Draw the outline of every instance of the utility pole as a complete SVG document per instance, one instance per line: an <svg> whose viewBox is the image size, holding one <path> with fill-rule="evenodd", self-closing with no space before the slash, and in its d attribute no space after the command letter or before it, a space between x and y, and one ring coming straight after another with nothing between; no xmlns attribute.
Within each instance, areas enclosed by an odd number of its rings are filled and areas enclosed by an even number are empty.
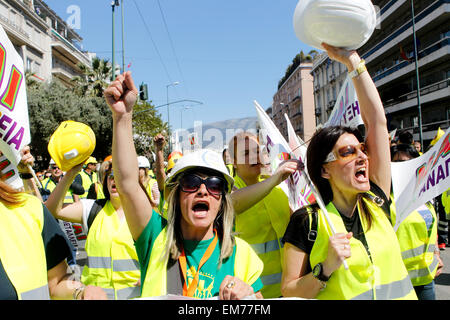
<svg viewBox="0 0 450 320"><path fill-rule="evenodd" d="M412 27L413 36L414 48L415 68L416 74L417 96L418 111L419 133L419 138L421 145L422 147L423 145L422 128L422 114L421 109L420 88L419 74L418 63L418 55L417 44L415 28L415 19L414 4L414 0L411 0Z"/></svg>
<svg viewBox="0 0 450 320"><path fill-rule="evenodd" d="M112 80L115 80L115 7L118 6L119 6L119 0L115 0L111 2L112 10L112 76Z"/></svg>
<svg viewBox="0 0 450 320"><path fill-rule="evenodd" d="M122 16L122 73L125 72L125 57L124 40L124 6L123 4L124 0L122 0L121 14Z"/></svg>

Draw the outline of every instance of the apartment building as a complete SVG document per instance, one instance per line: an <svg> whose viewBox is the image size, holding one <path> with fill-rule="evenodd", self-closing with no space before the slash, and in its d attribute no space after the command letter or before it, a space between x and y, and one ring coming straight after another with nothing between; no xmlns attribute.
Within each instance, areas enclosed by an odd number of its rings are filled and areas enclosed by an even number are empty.
<svg viewBox="0 0 450 320"><path fill-rule="evenodd" d="M384 105L385 111L388 121L388 129L406 129L413 133L415 139L419 141L419 100L421 108L422 122L422 137L425 147L435 135L439 127L445 130L449 126L450 98L450 0L414 0L414 27L416 35L416 42L418 49L419 99L417 95L416 69L414 55L413 26L411 4L412 0L372 0L373 4L379 8L379 24L368 42L358 50L361 57L365 59L367 67L377 87ZM314 88L316 107L316 123L323 123L327 120L346 75L346 68L342 64L331 61L325 54L317 55L313 62Z"/></svg>
<svg viewBox="0 0 450 320"><path fill-rule="evenodd" d="M24 62L25 70L33 73L36 79L43 81L50 81L53 77L57 78L68 87L72 87L71 78L82 73L77 64L81 63L87 66L91 66L91 55L83 51L81 47L82 38L60 17L43 1L39 0L0 0L0 23L18 52L22 57Z"/></svg>
<svg viewBox="0 0 450 320"><path fill-rule="evenodd" d="M288 138L287 126L284 114L287 114L294 129L297 135L305 141L309 140L312 136L316 127L314 112L313 78L311 74L312 67L312 63L308 62L301 62L298 66L280 87L274 96L272 105L268 110L274 123L286 139Z"/></svg>

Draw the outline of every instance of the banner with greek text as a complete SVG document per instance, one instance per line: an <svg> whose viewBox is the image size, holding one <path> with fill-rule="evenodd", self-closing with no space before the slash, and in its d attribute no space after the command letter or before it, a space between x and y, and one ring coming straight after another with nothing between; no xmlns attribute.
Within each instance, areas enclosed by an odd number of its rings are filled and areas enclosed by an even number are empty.
<svg viewBox="0 0 450 320"><path fill-rule="evenodd" d="M20 160L20 150L30 142L30 136L27 101L23 61L21 57L16 51L13 45L9 39L2 26L0 26L0 150L13 165L15 169L7 172L14 172L14 175L10 177L9 181L10 185L17 186L22 183L19 178L15 167Z"/></svg>
<svg viewBox="0 0 450 320"><path fill-rule="evenodd" d="M393 162L391 165L393 189L397 215L396 225L393 227L396 229L401 221L420 206L440 195L450 188L450 181L449 177L450 171L450 127L442 137L431 149L421 156L404 162Z"/></svg>
<svg viewBox="0 0 450 320"><path fill-rule="evenodd" d="M270 159L270 165L273 173L277 169L280 163L285 160L291 159L294 155L291 148L272 121L269 117L256 101L254 101L261 130L260 131L260 138L261 144L265 145ZM306 192L306 186L300 172L297 171L279 185L288 197L291 209L294 211L311 202L314 201L314 197ZM306 200L304 197L306 195Z"/></svg>
<svg viewBox="0 0 450 320"><path fill-rule="evenodd" d="M349 76L347 76L341 88L333 109L327 121L323 127L339 125L345 126L356 127L361 124L363 124L358 101L355 88L354 89L353 83Z"/></svg>

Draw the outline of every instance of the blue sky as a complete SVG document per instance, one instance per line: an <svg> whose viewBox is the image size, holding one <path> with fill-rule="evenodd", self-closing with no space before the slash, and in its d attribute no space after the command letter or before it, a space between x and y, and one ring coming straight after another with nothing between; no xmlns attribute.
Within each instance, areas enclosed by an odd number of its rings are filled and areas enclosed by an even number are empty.
<svg viewBox="0 0 450 320"><path fill-rule="evenodd" d="M131 63L130 69L137 85L143 82L148 84L150 101L156 106L166 104L166 85L178 81L179 85L169 87L169 101L188 100L201 101L203 105L187 102L170 105L170 124L173 129L180 128L182 117L183 128L193 127L194 120L205 123L238 118L256 116L253 100L257 100L263 108L269 107L276 92L278 82L296 54L302 50L306 53L313 49L296 38L292 21L297 0L233 0L225 1L203 0L124 0L125 66ZM96 53L101 58L112 59L112 13L110 0L44 0L65 21L72 15L66 11L73 4L80 8L80 28L76 30L83 38L83 49ZM116 7L115 42L116 62L122 65L121 7ZM167 121L167 108L159 109L164 120Z"/></svg>

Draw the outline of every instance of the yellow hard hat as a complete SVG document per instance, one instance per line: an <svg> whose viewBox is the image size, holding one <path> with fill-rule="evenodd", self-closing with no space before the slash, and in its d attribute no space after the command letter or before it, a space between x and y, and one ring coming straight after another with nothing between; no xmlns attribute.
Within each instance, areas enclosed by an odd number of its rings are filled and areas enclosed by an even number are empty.
<svg viewBox="0 0 450 320"><path fill-rule="evenodd" d="M86 165L90 163L98 164L97 163L97 161L95 157L90 156L85 162L85 166Z"/></svg>
<svg viewBox="0 0 450 320"><path fill-rule="evenodd" d="M430 143L431 146L435 145L440 138L446 133L439 127L437 131L437 133L435 137Z"/></svg>
<svg viewBox="0 0 450 320"><path fill-rule="evenodd" d="M167 171L170 171L175 165L177 161L181 158L182 158L182 153L180 152L172 152L169 156L168 160Z"/></svg>
<svg viewBox="0 0 450 320"><path fill-rule="evenodd" d="M91 128L86 124L69 120L70 121L65 121L60 124L51 137L48 146L48 150L51 157L62 171L67 171L76 165L85 162L90 156L94 150L96 145L96 140L95 135Z"/></svg>

